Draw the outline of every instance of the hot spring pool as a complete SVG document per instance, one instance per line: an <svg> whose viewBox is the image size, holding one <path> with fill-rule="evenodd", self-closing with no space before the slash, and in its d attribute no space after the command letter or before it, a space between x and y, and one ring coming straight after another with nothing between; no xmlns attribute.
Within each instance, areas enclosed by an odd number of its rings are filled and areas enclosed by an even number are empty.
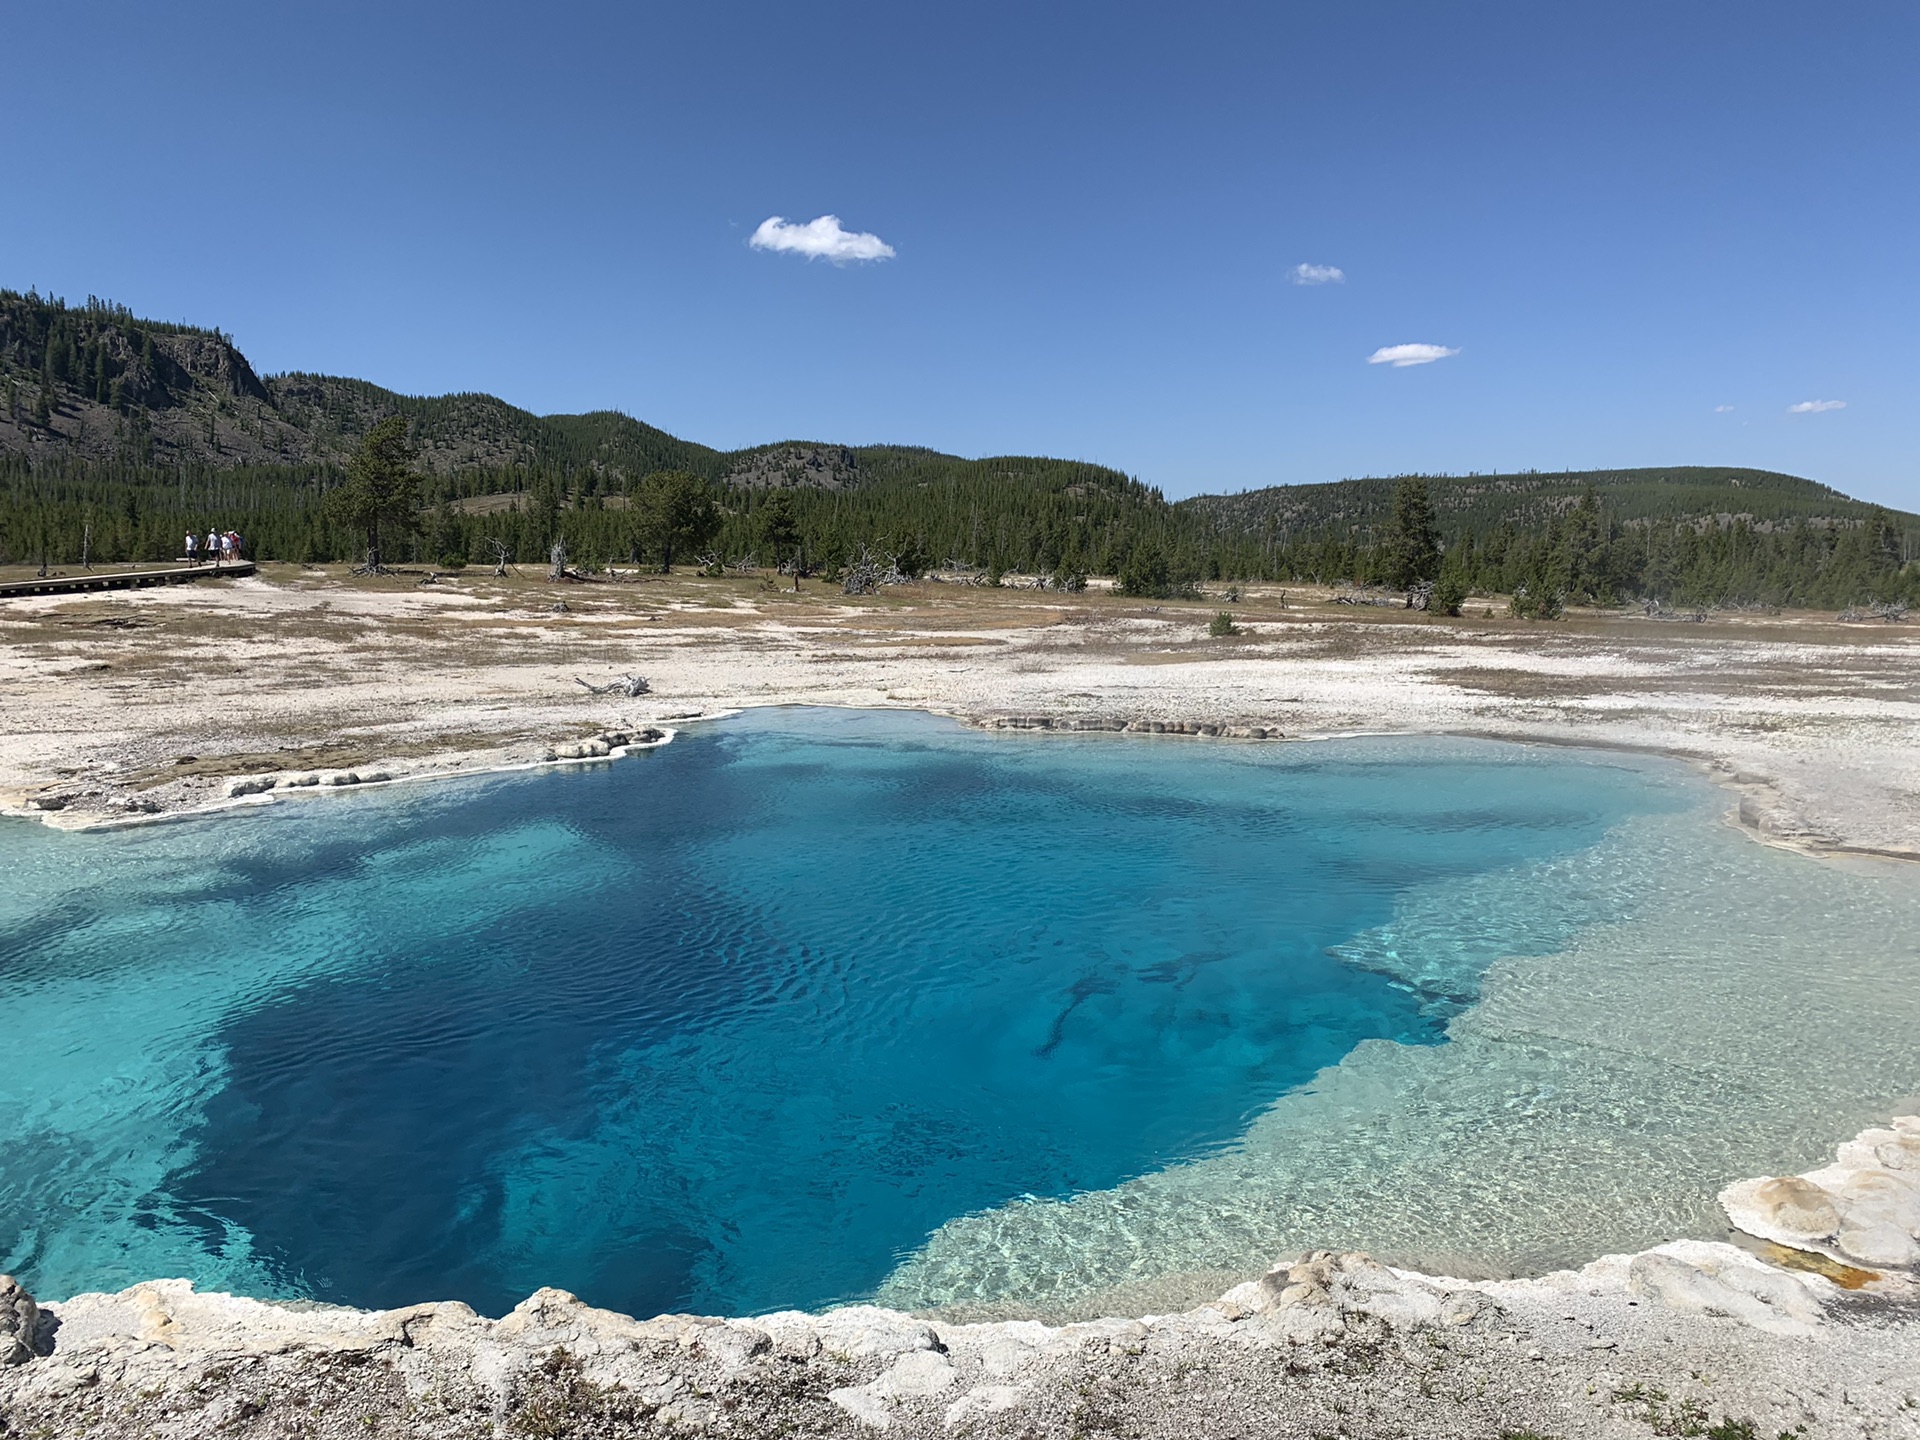
<svg viewBox="0 0 1920 1440"><path fill-rule="evenodd" d="M985 735L921 714L778 710L739 716L614 765L325 797L210 822L85 835L0 827L0 1266L48 1297L182 1274L207 1288L377 1306L453 1297L498 1314L542 1284L624 1311L747 1312L872 1296L907 1307L1038 1314L1195 1299L1303 1245L1347 1245L1454 1271L1536 1270L1684 1234L1718 1234L1713 1192L1738 1175L1805 1165L1918 1089L1920 887L1900 866L1823 863L1759 847L1724 824L1725 798L1677 762L1456 740L1356 740L1307 746Z"/></svg>

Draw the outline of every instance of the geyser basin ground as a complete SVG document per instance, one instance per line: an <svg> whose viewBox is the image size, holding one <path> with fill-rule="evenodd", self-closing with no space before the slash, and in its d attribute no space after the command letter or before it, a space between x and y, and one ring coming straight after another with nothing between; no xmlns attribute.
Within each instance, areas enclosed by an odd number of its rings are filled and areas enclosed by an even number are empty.
<svg viewBox="0 0 1920 1440"><path fill-rule="evenodd" d="M1841 867L1757 847L1723 824L1724 799L1678 763L1460 741L1357 740L1304 747L984 736L924 715L791 711L749 714L615 766L287 805L219 824L72 837L20 825L0 834L0 1021L0 1265L48 1296L173 1274L234 1291L376 1305L459 1297L495 1314L544 1283L618 1310L752 1311L877 1293L890 1304L1071 1312L1132 1289L1158 1300L1196 1295L1290 1247L1355 1244L1442 1269L1535 1269L1719 1227L1711 1196L1728 1179L1815 1163L1833 1143L1914 1091L1920 889L1898 866Z"/></svg>

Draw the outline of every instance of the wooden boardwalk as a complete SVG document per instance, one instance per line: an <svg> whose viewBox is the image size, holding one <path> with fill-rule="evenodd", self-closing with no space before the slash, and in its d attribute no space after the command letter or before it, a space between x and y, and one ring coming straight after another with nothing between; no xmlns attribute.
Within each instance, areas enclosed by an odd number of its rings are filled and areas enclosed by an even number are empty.
<svg viewBox="0 0 1920 1440"><path fill-rule="evenodd" d="M88 571L51 578L8 582L0 582L0 598L85 593L99 591L147 588L153 586L175 584L210 578L236 578L253 575L257 569L253 561L240 561L192 566L181 565L145 570Z"/></svg>

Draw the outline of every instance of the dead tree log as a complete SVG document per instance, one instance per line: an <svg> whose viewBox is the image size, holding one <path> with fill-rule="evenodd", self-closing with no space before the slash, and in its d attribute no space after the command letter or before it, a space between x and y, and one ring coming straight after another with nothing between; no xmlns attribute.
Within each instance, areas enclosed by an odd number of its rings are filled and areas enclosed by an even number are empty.
<svg viewBox="0 0 1920 1440"><path fill-rule="evenodd" d="M1866 607L1850 606L1837 617L1842 622L1853 622L1875 620L1897 623L1906 620L1909 607L1905 601L1898 600L1889 602L1870 605Z"/></svg>
<svg viewBox="0 0 1920 1440"><path fill-rule="evenodd" d="M595 685L580 677L574 677L590 694L597 695L619 694L633 699L649 694L651 690L650 684L645 678L635 675L625 675L614 681L601 685Z"/></svg>
<svg viewBox="0 0 1920 1440"><path fill-rule="evenodd" d="M850 596L876 594L881 586L911 583L910 578L898 569L898 555L877 555L863 544L857 556L850 561L843 583L843 593Z"/></svg>

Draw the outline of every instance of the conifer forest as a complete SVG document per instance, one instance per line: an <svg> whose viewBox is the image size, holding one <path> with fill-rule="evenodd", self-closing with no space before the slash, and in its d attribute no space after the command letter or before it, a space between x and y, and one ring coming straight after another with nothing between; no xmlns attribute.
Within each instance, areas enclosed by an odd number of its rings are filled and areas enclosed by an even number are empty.
<svg viewBox="0 0 1920 1440"><path fill-rule="evenodd" d="M384 435L383 466L405 500L376 534L387 564L546 563L557 541L574 567L749 563L833 575L862 556L884 556L901 572L960 564L985 577L1114 575L1133 593L1176 593L1213 582L1260 581L1395 586L1423 578L1450 594L1550 595L1559 603L1835 608L1920 599L1920 517L1863 503L1807 478L1715 467L1353 479L1167 501L1157 489L1106 466L1040 457L965 459L911 446L785 442L726 453L682 440L618 412L538 417L485 394L408 398L358 380L297 373L260 376L222 331L139 319L122 306L0 291L0 564L146 563L179 557L188 530L238 529L254 558L310 562L364 560L370 527L352 504L370 434Z"/></svg>

